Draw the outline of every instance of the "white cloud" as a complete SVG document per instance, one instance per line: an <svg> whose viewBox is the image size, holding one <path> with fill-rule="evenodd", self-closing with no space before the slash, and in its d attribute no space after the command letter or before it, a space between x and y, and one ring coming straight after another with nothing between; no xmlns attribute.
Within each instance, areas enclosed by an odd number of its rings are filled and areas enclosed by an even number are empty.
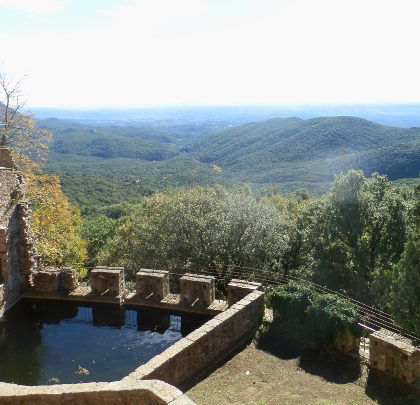
<svg viewBox="0 0 420 405"><path fill-rule="evenodd" d="M61 12L64 6L64 1L58 0L0 0L0 6L2 6L26 12L32 14L38 15L51 14L55 14Z"/></svg>

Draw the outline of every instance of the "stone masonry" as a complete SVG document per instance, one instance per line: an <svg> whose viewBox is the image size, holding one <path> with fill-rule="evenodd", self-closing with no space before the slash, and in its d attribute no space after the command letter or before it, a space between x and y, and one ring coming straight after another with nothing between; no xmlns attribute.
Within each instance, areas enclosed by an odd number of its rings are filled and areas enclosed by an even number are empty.
<svg viewBox="0 0 420 405"><path fill-rule="evenodd" d="M136 274L136 294L139 298L160 301L166 297L169 293L169 271L157 270L145 269L141 268Z"/></svg>
<svg viewBox="0 0 420 405"><path fill-rule="evenodd" d="M17 170L9 150L5 148L0 148L0 268L0 316L20 299L20 293L22 286L29 286L31 282L32 274L38 267L37 256L33 244L33 240L29 232L29 210L28 205L25 201L25 186L23 182L22 176Z"/></svg>
<svg viewBox="0 0 420 405"><path fill-rule="evenodd" d="M59 270L57 269L53 269L49 270L42 270L34 273L33 278L33 283L35 291L48 293L52 292L56 292L58 290Z"/></svg>
<svg viewBox="0 0 420 405"><path fill-rule="evenodd" d="M227 287L228 297L228 305L229 307L239 301L251 292L259 290L260 292L262 289L262 283L253 282L245 281L247 280L232 279Z"/></svg>
<svg viewBox="0 0 420 405"><path fill-rule="evenodd" d="M187 273L180 278L180 292L181 300L189 304L194 305L208 306L214 301L215 297L215 281L214 277L210 276L206 276L194 274Z"/></svg>
<svg viewBox="0 0 420 405"><path fill-rule="evenodd" d="M123 296L125 292L124 269L121 267L97 267L90 272L91 289L93 294L116 296Z"/></svg>
<svg viewBox="0 0 420 405"><path fill-rule="evenodd" d="M390 374L406 383L411 384L420 378L420 351L412 345L410 340L384 329L380 329L379 331L375 332L370 335L370 367Z"/></svg>
<svg viewBox="0 0 420 405"><path fill-rule="evenodd" d="M79 285L78 279L76 271L73 268L67 267L61 269L59 276L58 289L62 291L74 291Z"/></svg>

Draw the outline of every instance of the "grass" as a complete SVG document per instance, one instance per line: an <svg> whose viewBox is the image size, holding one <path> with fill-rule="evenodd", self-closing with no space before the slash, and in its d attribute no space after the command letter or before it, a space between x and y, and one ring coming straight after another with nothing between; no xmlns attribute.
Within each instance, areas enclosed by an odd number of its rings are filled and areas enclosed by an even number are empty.
<svg viewBox="0 0 420 405"><path fill-rule="evenodd" d="M420 405L420 395L412 389L386 376L368 370L357 362L347 361L323 362L297 350L288 350L284 347L258 348L251 344L206 378L185 393L199 405L240 405L272 405L276 404L295 405L395 405L399 404L410 405Z"/></svg>

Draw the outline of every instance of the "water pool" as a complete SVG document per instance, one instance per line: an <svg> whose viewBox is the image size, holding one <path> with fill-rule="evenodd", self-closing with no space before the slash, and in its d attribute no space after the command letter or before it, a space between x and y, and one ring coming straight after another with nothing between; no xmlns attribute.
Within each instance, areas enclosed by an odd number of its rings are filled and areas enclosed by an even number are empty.
<svg viewBox="0 0 420 405"><path fill-rule="evenodd" d="M122 378L207 321L209 317L192 314L183 314L143 307L139 309L121 308L115 305L103 305L96 304L87 306L73 303L32 301L22 300L5 314L0 321L0 381L26 385L38 385L60 383L73 383L99 381L114 381Z"/></svg>

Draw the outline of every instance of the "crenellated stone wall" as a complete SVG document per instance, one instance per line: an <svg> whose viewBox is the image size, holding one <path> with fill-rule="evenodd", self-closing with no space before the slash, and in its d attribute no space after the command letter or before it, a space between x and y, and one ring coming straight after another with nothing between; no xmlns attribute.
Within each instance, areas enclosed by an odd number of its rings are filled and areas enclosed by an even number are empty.
<svg viewBox="0 0 420 405"><path fill-rule="evenodd" d="M12 306L20 299L22 286L29 286L31 281L31 275L38 265L36 253L33 244L33 240L29 232L29 211L27 203L25 202L24 183L21 175L17 170L9 150L5 148L0 148L0 317Z"/></svg>

